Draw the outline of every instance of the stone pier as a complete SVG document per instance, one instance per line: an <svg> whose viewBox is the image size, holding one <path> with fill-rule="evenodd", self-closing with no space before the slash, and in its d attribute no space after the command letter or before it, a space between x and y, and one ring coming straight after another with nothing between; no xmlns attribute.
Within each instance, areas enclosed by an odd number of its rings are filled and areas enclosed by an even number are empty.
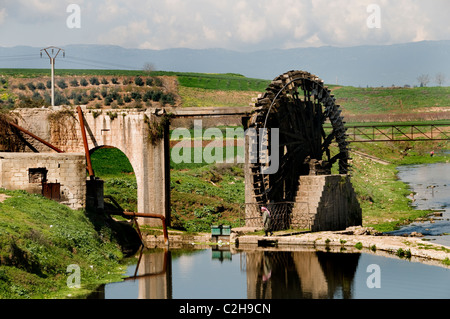
<svg viewBox="0 0 450 319"><path fill-rule="evenodd" d="M350 181L350 177L346 175L309 175L300 177L300 184L292 213L291 226L295 228L306 228L312 231L320 231L343 230L350 226L358 226L362 224L362 211L356 197L354 190Z"/></svg>

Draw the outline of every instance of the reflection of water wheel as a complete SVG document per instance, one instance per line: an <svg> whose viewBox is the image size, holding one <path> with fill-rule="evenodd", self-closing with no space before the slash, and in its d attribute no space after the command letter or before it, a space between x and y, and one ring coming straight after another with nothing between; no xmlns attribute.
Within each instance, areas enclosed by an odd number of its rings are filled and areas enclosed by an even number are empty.
<svg viewBox="0 0 450 319"><path fill-rule="evenodd" d="M258 98L253 115L250 120L249 128L255 128L258 141L262 140L269 141L267 147L268 153L275 154L269 136L274 132L273 128L279 128L279 167L276 173L270 174L264 174L262 168L270 166L264 161L252 161L250 165L252 173L254 194L257 203L262 205L271 202L291 202L295 200L301 175L313 175L330 174L332 165L338 163L340 174L347 174L349 170L348 142L346 142L346 131L339 107L330 91L318 77L307 72L299 71L290 71L273 80L262 97ZM338 146L335 152L330 151L331 142L336 142ZM324 130L325 121L330 121L332 129ZM262 128L267 128L268 135L264 136ZM250 154L256 158L261 158L261 154Z"/></svg>

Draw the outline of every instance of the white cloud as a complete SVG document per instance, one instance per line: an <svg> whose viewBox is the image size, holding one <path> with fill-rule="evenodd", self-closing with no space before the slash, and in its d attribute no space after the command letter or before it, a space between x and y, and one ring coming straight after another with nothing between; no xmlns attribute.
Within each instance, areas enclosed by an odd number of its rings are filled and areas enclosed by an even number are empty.
<svg viewBox="0 0 450 319"><path fill-rule="evenodd" d="M224 48L238 50L251 50L329 45L338 46L347 46L367 44L388 44L413 41L450 39L450 26L447 15L450 10L450 0L399 0L394 2L385 0L287 0L280 1L266 0L235 0L221 1L199 0L138 0L104 0L95 2L82 0L3 0L4 4L0 10L0 23L6 19L14 24L19 44L25 45L47 36L56 42L84 41L88 43L116 44L128 47L160 49L178 47L201 48ZM66 8L69 3L80 3L83 25L79 32L84 36L71 38L69 33L59 30L65 28ZM367 27L366 21L368 17L367 6L372 3L380 5L382 27L378 29L371 29ZM44 24L55 31L51 34L42 31ZM41 39L45 43L49 39Z"/></svg>
<svg viewBox="0 0 450 319"><path fill-rule="evenodd" d="M7 13L6 8L2 8L1 10L0 8L0 24L2 24L5 20L7 16Z"/></svg>

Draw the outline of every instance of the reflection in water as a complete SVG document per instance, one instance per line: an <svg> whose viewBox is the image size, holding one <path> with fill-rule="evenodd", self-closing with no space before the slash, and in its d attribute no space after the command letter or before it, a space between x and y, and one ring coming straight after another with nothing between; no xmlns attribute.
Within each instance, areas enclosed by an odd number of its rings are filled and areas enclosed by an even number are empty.
<svg viewBox="0 0 450 319"><path fill-rule="evenodd" d="M130 268L128 276L123 283L108 284L103 291L104 298L174 299L173 289L174 285L183 291L181 298L214 298L220 289L224 290L220 298L274 299L305 298L310 299L333 298L352 298L352 286L360 255L359 253L338 253L307 251L231 251L227 249L200 250L194 251L171 251L163 249L141 252L138 263L134 269ZM233 255L238 255L242 278L240 278L235 265L231 263ZM228 262L231 266L232 272L228 273L225 267ZM245 278L246 276L246 295L238 295L245 292ZM127 294L126 290L134 290ZM244 287L237 287L242 283ZM174 298L178 298L179 291Z"/></svg>
<svg viewBox="0 0 450 319"><path fill-rule="evenodd" d="M327 253L310 251L293 252L267 251L247 252L247 297L251 299L273 299L302 298L315 299L332 298L339 294L342 298L352 298L352 283L360 254Z"/></svg>

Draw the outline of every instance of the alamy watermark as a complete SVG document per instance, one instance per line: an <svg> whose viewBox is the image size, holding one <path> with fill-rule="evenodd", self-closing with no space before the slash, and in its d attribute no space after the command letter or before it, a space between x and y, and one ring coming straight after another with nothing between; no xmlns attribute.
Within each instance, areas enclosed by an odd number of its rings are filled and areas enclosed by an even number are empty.
<svg viewBox="0 0 450 319"><path fill-rule="evenodd" d="M67 6L66 11L66 12L71 14L66 18L66 24L67 28L72 29L77 29L81 28L81 7L77 4L71 4Z"/></svg>
<svg viewBox="0 0 450 319"><path fill-rule="evenodd" d="M277 172L279 167L279 128L273 128L269 129L265 128L255 129L257 128L250 128L244 131L244 128L225 128L225 138L222 130L218 128L210 128L203 130L202 120L195 120L193 131L186 128L176 128L171 135L171 140L181 140L172 149L171 156L172 161L177 164L184 163L201 163L206 162L207 164L220 163L245 163L245 157L242 151L239 155L239 150L235 153L235 139L239 139L243 140L247 138L247 144L249 157L248 163L263 163L261 171L264 174L273 174ZM212 140L204 148L203 145L203 140ZM269 151L269 143L271 147ZM260 137L258 142L258 136Z"/></svg>
<svg viewBox="0 0 450 319"><path fill-rule="evenodd" d="M379 265L375 264L372 264L367 267L366 272L371 273L368 277L366 281L366 284L369 289L377 288L381 288L381 269Z"/></svg>
<svg viewBox="0 0 450 319"><path fill-rule="evenodd" d="M381 27L381 9L379 5L377 4L369 4L366 9L367 13L370 13L366 21L366 24L369 29L373 29L375 28L380 29Z"/></svg>
<svg viewBox="0 0 450 319"><path fill-rule="evenodd" d="M67 267L66 272L70 274L67 279L66 284L67 282L67 287L72 288L81 288L81 271L80 266L75 264L72 264Z"/></svg>

